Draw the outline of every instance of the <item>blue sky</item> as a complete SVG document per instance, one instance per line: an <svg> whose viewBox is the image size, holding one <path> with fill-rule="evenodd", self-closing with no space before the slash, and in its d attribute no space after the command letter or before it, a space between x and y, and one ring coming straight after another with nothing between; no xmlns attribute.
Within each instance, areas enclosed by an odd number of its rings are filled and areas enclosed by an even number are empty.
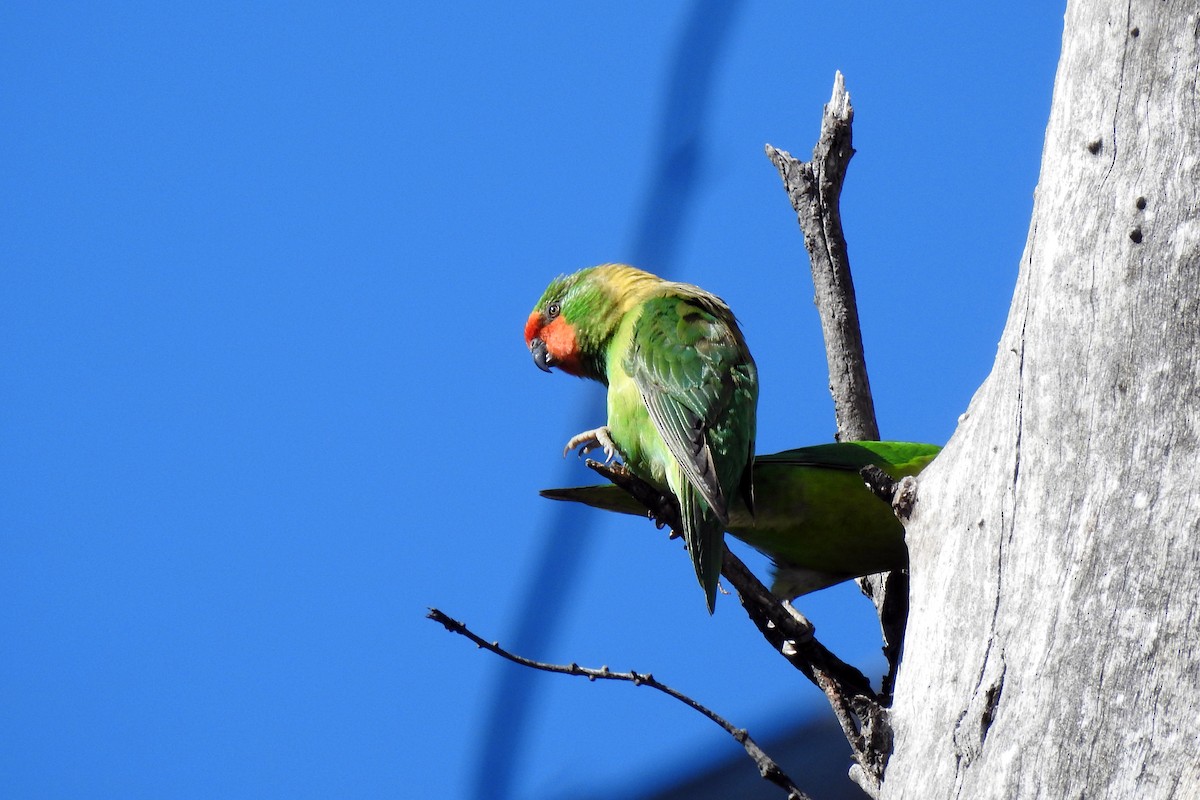
<svg viewBox="0 0 1200 800"><path fill-rule="evenodd" d="M691 54L712 71L693 153L696 180L668 252L638 245L649 190L662 163L668 78L693 1L653 3L383 4L7 4L0 12L0 375L0 795L18 797L471 797L488 737L508 740L510 773L492 787L516 797L619 795L668 780L697 759L738 749L714 726L671 700L631 687L536 675L521 730L488 731L486 723L506 666L422 618L435 605L491 639L510 640L547 536L577 537L580 567L544 603L542 658L649 671L757 733L824 711L820 695L768 649L729 597L710 619L681 548L636 519L562 523L536 490L591 479L583 464L559 457L567 437L594 424L602 387L534 369L520 339L525 318L551 276L599 262L632 260L720 293L737 312L761 370L760 451L830 440L833 420L807 262L794 217L762 145L809 153L836 69L844 71L856 110L856 149L842 204L883 436L944 443L991 364L1025 239L1061 34L1062 4L1025 2L1012 6L737 3L722 26L720 57ZM823 641L873 674L880 670L869 605L844 586L802 600Z"/></svg>

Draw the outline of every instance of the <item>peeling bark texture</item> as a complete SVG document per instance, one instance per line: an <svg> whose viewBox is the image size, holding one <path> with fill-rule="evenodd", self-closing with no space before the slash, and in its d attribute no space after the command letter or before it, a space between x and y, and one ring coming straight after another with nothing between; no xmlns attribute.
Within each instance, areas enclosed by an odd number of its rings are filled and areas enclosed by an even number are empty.
<svg viewBox="0 0 1200 800"><path fill-rule="evenodd" d="M911 611L892 715L896 745L883 782L882 798L1179 798L1200 796L1200 495L1194 483L1200 454L1200 9L1195 0L1070 0L1031 226L1010 311L994 365L946 449L921 477L920 499L907 530L911 568Z"/></svg>

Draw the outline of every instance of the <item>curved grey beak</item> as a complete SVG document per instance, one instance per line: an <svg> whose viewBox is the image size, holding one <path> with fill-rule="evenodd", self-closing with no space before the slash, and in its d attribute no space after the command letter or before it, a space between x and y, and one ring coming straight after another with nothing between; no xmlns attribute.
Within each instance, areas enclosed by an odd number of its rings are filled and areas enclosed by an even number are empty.
<svg viewBox="0 0 1200 800"><path fill-rule="evenodd" d="M543 371L550 372L553 361L551 356L547 351L545 342L539 338L535 338L530 341L529 346L532 357L536 366Z"/></svg>

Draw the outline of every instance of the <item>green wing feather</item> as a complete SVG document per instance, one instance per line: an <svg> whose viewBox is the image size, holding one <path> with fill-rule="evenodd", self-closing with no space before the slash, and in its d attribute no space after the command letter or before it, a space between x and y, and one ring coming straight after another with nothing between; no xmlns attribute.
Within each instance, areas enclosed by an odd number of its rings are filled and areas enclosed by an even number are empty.
<svg viewBox="0 0 1200 800"><path fill-rule="evenodd" d="M873 463L896 478L919 473L941 451L937 445L901 442L850 442L812 446L754 458L755 508L753 516L736 498L729 510L727 531L771 557L775 564L775 580L772 589L778 596L790 598L863 575L907 566L903 527L888 507L866 488L856 470ZM545 490L542 494L553 499L575 501L606 510L644 516L646 509L614 485Z"/></svg>
<svg viewBox="0 0 1200 800"><path fill-rule="evenodd" d="M781 464L857 471L863 467L874 464L885 470L894 478L917 473L927 465L940 451L940 446L919 443L884 441L861 441L832 443L793 449L774 454L758 456L754 464Z"/></svg>
<svg viewBox="0 0 1200 800"><path fill-rule="evenodd" d="M710 437L733 394L732 382L725 379L725 374L740 358L737 344L727 326L711 314L679 298L663 297L647 301L634 330L632 348L625 362L625 368L638 387L654 424L691 485L698 491L712 510L723 520L727 514L725 492L716 466Z"/></svg>
<svg viewBox="0 0 1200 800"><path fill-rule="evenodd" d="M727 525L730 500L739 486L750 486L748 467L752 464L757 396L757 376L754 364L729 310L706 294L693 297L666 296L646 300L633 331L632 345L623 365L640 392L651 419L682 474L683 480L670 481L680 504L684 536L709 607L713 609L723 553L723 533Z"/></svg>

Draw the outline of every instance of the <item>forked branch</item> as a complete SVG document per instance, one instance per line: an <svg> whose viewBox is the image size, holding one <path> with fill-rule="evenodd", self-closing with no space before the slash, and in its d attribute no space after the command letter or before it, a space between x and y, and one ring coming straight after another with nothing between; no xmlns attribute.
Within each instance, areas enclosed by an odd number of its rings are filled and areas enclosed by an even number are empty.
<svg viewBox="0 0 1200 800"><path fill-rule="evenodd" d="M810 259L816 301L824 338L839 441L878 440L879 434L867 373L854 289L840 213L840 196L849 162L854 153L852 142L853 108L841 74L837 72L830 102L824 106L821 131L810 162L803 162L768 144L766 154L779 171L799 223Z"/></svg>
<svg viewBox="0 0 1200 800"><path fill-rule="evenodd" d="M765 152L778 170L801 228L810 260L817 308L821 320L839 441L878 440L879 431L869 384L854 289L840 213L840 196L848 165L854 153L852 142L853 108L841 73L837 72L830 101L824 108L820 134L810 162L801 161L768 144ZM858 579L859 586L877 608L889 668L882 685L882 705L890 705L892 685L899 660L908 608L908 576L901 572L875 574ZM863 754L875 765L869 768L862 758L853 774L861 788L873 795L877 793L891 748L890 732L877 743L883 749Z"/></svg>

